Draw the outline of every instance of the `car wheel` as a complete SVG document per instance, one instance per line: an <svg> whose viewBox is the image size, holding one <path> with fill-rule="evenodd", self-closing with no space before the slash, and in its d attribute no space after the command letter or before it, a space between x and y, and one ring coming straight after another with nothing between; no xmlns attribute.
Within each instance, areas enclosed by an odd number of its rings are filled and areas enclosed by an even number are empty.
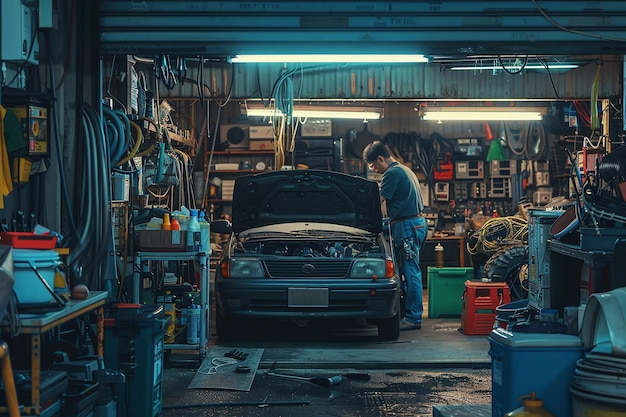
<svg viewBox="0 0 626 417"><path fill-rule="evenodd" d="M390 318L381 320L378 324L378 335L380 340L387 341L392 341L398 339L400 334L400 318L399 303L398 308L395 315Z"/></svg>

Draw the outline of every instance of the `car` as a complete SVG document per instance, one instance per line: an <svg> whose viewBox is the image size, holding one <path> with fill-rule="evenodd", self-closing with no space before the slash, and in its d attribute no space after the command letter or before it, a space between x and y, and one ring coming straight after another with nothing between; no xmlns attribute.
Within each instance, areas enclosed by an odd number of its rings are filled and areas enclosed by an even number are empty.
<svg viewBox="0 0 626 417"><path fill-rule="evenodd" d="M230 236L224 244L215 272L216 330L218 337L233 337L238 329L257 320L287 320L296 323L324 320L362 321L377 326L378 338L388 341L398 339L400 329L400 281L395 266L389 235L382 216L378 183L365 178L333 171L306 169L270 171L236 178L234 186L230 230Z"/></svg>

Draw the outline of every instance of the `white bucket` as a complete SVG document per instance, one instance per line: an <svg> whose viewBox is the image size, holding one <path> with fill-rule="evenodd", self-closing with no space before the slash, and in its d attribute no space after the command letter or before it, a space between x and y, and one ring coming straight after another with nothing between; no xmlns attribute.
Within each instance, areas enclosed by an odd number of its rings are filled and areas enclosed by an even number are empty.
<svg viewBox="0 0 626 417"><path fill-rule="evenodd" d="M54 279L56 270L61 264L59 256L57 252L53 250L13 249L14 276L14 289L19 304L42 303L55 302L54 297L46 287L35 271L39 273L52 290L54 287Z"/></svg>

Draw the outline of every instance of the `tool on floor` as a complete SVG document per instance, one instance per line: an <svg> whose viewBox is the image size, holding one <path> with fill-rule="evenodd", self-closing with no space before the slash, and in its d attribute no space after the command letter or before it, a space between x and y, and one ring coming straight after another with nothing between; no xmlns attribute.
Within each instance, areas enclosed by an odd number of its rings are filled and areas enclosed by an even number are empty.
<svg viewBox="0 0 626 417"><path fill-rule="evenodd" d="M346 373L348 374L343 374L342 376L348 379L357 380L369 381L371 379L371 375L368 373Z"/></svg>
<svg viewBox="0 0 626 417"><path fill-rule="evenodd" d="M292 375L278 373L274 371L276 363L275 362L269 370L268 369L267 375L277 377L279 377L296 381L301 381L310 383L326 388L330 388L339 385L342 381L342 377L338 375L329 377L307 377Z"/></svg>
<svg viewBox="0 0 626 417"><path fill-rule="evenodd" d="M249 353L240 350L234 349L225 353L224 356L230 358L243 361L244 360L249 356Z"/></svg>

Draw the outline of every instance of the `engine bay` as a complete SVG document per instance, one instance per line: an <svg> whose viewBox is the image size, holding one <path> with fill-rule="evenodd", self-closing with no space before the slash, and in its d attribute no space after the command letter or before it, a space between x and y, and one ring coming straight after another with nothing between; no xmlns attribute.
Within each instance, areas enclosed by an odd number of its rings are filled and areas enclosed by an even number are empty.
<svg viewBox="0 0 626 417"><path fill-rule="evenodd" d="M305 257L351 258L371 256L377 256L381 254L381 247L374 241L365 242L361 241L357 242L344 240L342 241L322 241L318 240L304 241L300 240L296 241L280 240L281 241L250 241L237 245L237 252L241 253L261 255Z"/></svg>

